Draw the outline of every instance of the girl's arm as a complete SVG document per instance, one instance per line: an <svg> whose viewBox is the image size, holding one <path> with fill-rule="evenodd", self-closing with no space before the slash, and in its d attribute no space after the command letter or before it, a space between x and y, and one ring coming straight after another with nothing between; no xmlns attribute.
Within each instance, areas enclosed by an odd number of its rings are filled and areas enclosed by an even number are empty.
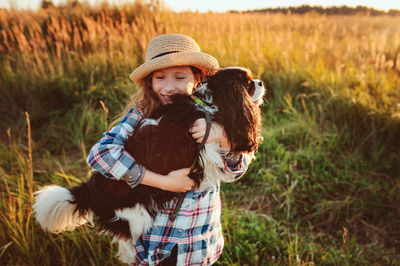
<svg viewBox="0 0 400 266"><path fill-rule="evenodd" d="M140 109L136 106L130 110L120 123L114 127L108 132L104 133L102 138L92 147L88 156L87 161L90 167L98 171L105 176L112 179L126 181L132 188L138 185L139 183L174 192L181 192L190 190L194 183L187 175L190 171L183 169L174 171L165 176L153 172L146 169L135 161L133 157L124 149L124 145L129 136L131 136L135 127L143 117Z"/></svg>
<svg viewBox="0 0 400 266"><path fill-rule="evenodd" d="M239 155L224 156L225 172L234 177L231 181L235 181L242 177L247 170L253 156L252 154L243 154ZM223 153L226 154L228 153L230 148L230 144L227 138L224 128L220 125L212 121L210 132L208 137L207 142L218 142L220 146ZM201 143L205 133L206 127L206 119L202 118L195 121L191 130L192 135L196 142Z"/></svg>
<svg viewBox="0 0 400 266"><path fill-rule="evenodd" d="M88 156L87 161L90 167L98 171L105 176L112 179L119 180L126 176L126 181L133 178L137 178L137 174L132 173L131 177L127 177L127 173L131 170L143 176L143 167L136 163L130 154L124 149L124 145L129 136L131 136L135 127L143 117L138 107L131 108L124 118L115 126L109 131L104 133L103 136L91 149Z"/></svg>
<svg viewBox="0 0 400 266"><path fill-rule="evenodd" d="M194 185L194 181L188 177L189 172L191 168L185 168L177 170L171 172L166 176L162 175L146 170L143 178L140 184L156 187L165 190L175 192L185 192L192 189Z"/></svg>

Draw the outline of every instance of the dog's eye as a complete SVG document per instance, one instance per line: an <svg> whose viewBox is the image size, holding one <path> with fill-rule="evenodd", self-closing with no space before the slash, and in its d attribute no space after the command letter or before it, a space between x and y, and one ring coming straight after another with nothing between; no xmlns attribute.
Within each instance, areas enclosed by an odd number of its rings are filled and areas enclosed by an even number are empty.
<svg viewBox="0 0 400 266"><path fill-rule="evenodd" d="M259 81L258 84L258 86L261 86L259 87L263 86L263 82L261 81Z"/></svg>

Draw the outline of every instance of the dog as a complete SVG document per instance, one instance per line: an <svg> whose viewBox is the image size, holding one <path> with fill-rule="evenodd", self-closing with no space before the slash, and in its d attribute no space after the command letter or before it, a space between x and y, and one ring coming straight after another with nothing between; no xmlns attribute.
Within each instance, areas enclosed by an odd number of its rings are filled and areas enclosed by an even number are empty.
<svg viewBox="0 0 400 266"><path fill-rule="evenodd" d="M232 182L234 177L224 171L224 166L223 152L217 143L205 143L199 151L199 144L194 141L189 131L196 119L203 118L207 112L213 121L223 126L231 147L229 154L244 154L251 157L256 151L260 142L261 128L261 113L260 109L265 91L262 81L253 79L251 71L238 67L231 67L220 70L208 78L207 82L192 95L174 95L171 103L160 107L147 118L142 119L135 129L133 135L126 141L125 148L137 162L152 171L165 175L174 170L192 167L189 177L194 180L197 189L202 190L221 182ZM111 235L115 241L119 241L119 250L117 255L122 262L131 263L135 261L135 244L140 235L149 230L158 211L166 207L166 205L179 194L140 184L132 189L127 183L106 178L98 172L94 172L88 181L69 189L54 185L45 187L35 193L35 201L33 207L36 219L44 230L55 233L73 229L88 222L93 224L93 216L97 217L100 232Z"/></svg>

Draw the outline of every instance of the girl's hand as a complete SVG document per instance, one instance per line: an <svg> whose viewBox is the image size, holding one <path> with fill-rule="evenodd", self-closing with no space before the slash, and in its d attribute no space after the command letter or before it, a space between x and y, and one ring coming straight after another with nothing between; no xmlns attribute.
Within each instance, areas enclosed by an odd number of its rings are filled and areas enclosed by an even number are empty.
<svg viewBox="0 0 400 266"><path fill-rule="evenodd" d="M207 140L206 143L215 142L219 143L220 147L230 150L230 145L225 132L224 128L216 122L212 122L210 132ZM190 132L197 143L201 143L205 134L207 125L206 119L202 118L195 121L192 128L191 127Z"/></svg>
<svg viewBox="0 0 400 266"><path fill-rule="evenodd" d="M173 192L185 192L191 190L194 186L195 184L193 180L188 177L189 171L190 173L190 168L185 168L181 169L172 171L166 176L165 181L165 182L162 189L165 190Z"/></svg>

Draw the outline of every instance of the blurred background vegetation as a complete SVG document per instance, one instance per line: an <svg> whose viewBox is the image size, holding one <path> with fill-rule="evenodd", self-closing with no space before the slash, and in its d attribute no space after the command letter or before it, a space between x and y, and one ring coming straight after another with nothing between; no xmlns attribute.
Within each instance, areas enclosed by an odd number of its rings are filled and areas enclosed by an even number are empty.
<svg viewBox="0 0 400 266"><path fill-rule="evenodd" d="M204 51L216 57L222 66L240 65L249 68L269 87L263 109L263 142L246 175L237 183L223 185L223 209L222 220L226 246L218 265L400 265L400 17L395 13L352 12L348 15L310 10L306 12L278 11L211 13L186 12L176 13L166 9L156 1L138 1L133 4L118 7L102 6L95 8L76 2L57 7L48 4L38 11L0 10L0 205L0 260L2 265L107 265L120 263L114 257L117 247L93 228L83 227L75 231L59 235L44 233L33 219L31 212L34 191L43 185L54 184L73 186L88 177L90 172L85 160L88 151L119 113L138 88L128 77L130 72L143 61L144 51L149 40L159 34L182 33L193 37Z"/></svg>

